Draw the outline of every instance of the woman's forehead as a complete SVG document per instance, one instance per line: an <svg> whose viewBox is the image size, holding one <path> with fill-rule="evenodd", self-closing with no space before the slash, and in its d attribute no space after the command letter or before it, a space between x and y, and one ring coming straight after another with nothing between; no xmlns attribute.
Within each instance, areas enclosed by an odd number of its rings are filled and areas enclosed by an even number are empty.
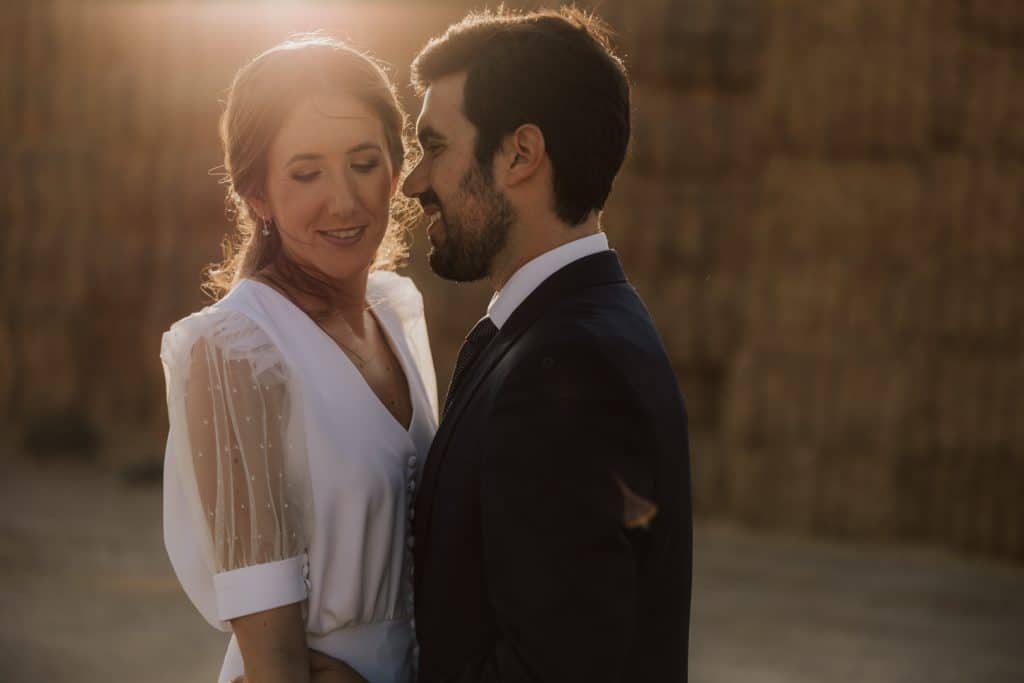
<svg viewBox="0 0 1024 683"><path fill-rule="evenodd" d="M300 148L309 147L302 152L325 153L340 145L346 148L364 142L384 143L383 127L379 119L366 104L354 96L345 94L325 94L311 96L298 101L285 118L271 151L293 154Z"/></svg>

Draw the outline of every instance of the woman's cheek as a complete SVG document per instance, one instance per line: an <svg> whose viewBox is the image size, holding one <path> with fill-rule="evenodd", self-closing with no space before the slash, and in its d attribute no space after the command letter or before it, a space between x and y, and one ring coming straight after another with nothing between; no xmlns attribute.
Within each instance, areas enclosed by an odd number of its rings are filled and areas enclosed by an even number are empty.
<svg viewBox="0 0 1024 683"><path fill-rule="evenodd" d="M319 213L319 209L325 202L321 191L311 185L297 188L290 193L288 204L292 215L296 223L305 226L313 222Z"/></svg>
<svg viewBox="0 0 1024 683"><path fill-rule="evenodd" d="M375 174L373 178L367 183L367 196L366 207L379 219L386 219L389 215L389 211L391 187L391 183L387 173L380 172Z"/></svg>

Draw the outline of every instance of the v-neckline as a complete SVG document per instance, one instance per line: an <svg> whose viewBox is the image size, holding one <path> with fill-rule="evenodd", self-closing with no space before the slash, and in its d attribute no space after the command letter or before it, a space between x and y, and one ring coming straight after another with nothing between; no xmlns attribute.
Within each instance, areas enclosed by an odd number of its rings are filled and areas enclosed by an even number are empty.
<svg viewBox="0 0 1024 683"><path fill-rule="evenodd" d="M245 282L251 282L271 292L312 326L325 342L329 344L342 359L344 363L356 377L375 404L391 423L411 439L418 413L417 402L414 396L410 370L403 352L387 323L373 307L369 309L381 330L384 339L403 371L411 409L408 427L404 426L387 407L343 348L315 321L293 301L275 288L258 280L251 278L245 278Z"/></svg>

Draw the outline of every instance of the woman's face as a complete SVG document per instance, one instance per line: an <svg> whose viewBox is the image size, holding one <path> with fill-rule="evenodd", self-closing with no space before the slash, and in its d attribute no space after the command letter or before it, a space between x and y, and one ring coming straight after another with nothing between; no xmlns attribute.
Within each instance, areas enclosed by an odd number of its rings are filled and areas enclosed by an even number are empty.
<svg viewBox="0 0 1024 683"><path fill-rule="evenodd" d="M269 150L265 193L249 200L262 218L273 219L286 253L293 261L312 267L334 280L347 280L367 274L388 226L390 200L397 186L398 170L392 167L382 123L365 104L348 94L314 95L298 102L285 119Z"/></svg>

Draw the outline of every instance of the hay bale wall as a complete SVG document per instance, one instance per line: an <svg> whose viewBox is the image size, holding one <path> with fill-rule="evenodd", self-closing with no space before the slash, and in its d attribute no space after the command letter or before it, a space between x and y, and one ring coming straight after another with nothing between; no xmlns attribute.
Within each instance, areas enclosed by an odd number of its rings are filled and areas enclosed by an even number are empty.
<svg viewBox="0 0 1024 683"><path fill-rule="evenodd" d="M1024 9L1019 3L972 0L605 0L599 10L616 30L636 82L634 145L605 217L606 229L661 328L689 402L694 435L695 502L701 515L732 517L753 525L863 538L912 539L1022 560L1024 556L1024 391L1024 270ZM419 45L466 9L458 4L380 3L239 6L180 2L88 3L53 0L4 6L0 28L0 133L4 141L0 173L6 188L0 201L0 411L11 435L35 419L78 411L102 429L110 451L157 457L164 425L158 343L168 323L201 305L197 273L216 256L226 226L220 189L208 171L219 163L215 134L218 98L239 63L289 32L321 26L353 37L385 59L404 66ZM485 290L436 283L418 257L410 269L425 291L442 390L462 336L484 308Z"/></svg>
<svg viewBox="0 0 1024 683"><path fill-rule="evenodd" d="M1020 559L1024 556L1024 504L1019 493L1024 476L1024 395L1016 389L1024 376L1024 125L1024 8L1020 4L931 0L732 1L690 0L680 2L618 3L613 21L623 27L638 83L636 145L608 228L630 257L634 279L652 304L689 398L696 437L694 463L697 507L706 514L732 516L754 525L864 538L913 538Z"/></svg>

